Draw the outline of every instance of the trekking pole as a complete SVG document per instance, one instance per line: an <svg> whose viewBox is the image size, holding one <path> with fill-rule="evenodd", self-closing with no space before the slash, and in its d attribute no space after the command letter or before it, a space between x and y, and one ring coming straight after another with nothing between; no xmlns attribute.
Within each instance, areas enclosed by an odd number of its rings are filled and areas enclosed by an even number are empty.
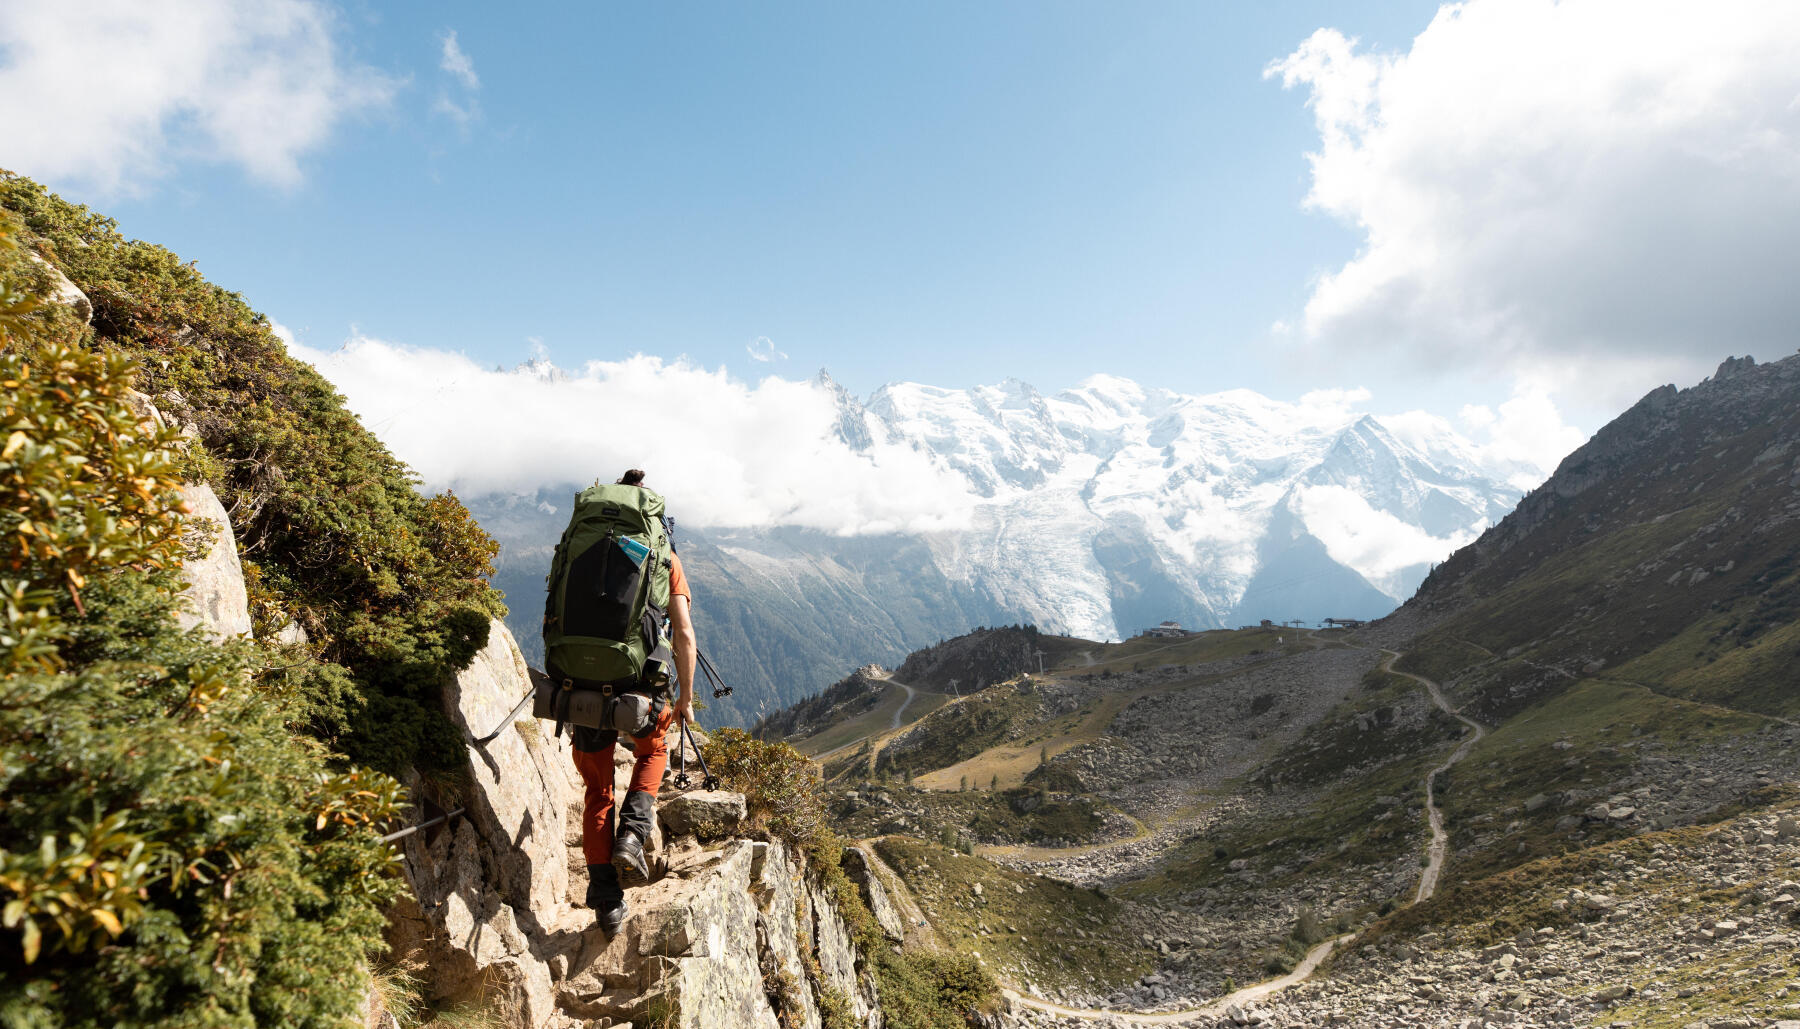
<svg viewBox="0 0 1800 1029"><path fill-rule="evenodd" d="M465 809L459 807L422 823L384 835L379 840L384 843L393 842L417 832L445 822L464 813Z"/></svg>
<svg viewBox="0 0 1800 1029"><path fill-rule="evenodd" d="M694 752L703 772L702 788L707 791L716 791L721 785L720 781L710 772L703 753L697 744L692 744L692 737L688 723L684 722L681 726L683 735L693 746Z"/></svg>
<svg viewBox="0 0 1800 1029"><path fill-rule="evenodd" d="M520 701L497 727L494 731L485 736L473 740L472 745L478 747L484 746L500 735L508 726L512 725L517 717L532 700L536 691L536 687L534 683Z"/></svg>
<svg viewBox="0 0 1800 1029"><path fill-rule="evenodd" d="M732 695L734 689L725 683L703 651L696 648L696 654L701 670L712 685L714 699Z"/></svg>
<svg viewBox="0 0 1800 1029"><path fill-rule="evenodd" d="M711 774L699 746L693 742L688 723L684 721L680 725L679 756L679 767L673 782L678 789L687 790L693 782L687 772L687 750L691 746L703 772L702 789L709 791L717 790L721 784L719 780Z"/></svg>
<svg viewBox="0 0 1800 1029"><path fill-rule="evenodd" d="M687 745L689 741L686 721L681 721L677 747L678 753L678 769L673 782L677 789L686 790L691 786L691 779L687 772Z"/></svg>

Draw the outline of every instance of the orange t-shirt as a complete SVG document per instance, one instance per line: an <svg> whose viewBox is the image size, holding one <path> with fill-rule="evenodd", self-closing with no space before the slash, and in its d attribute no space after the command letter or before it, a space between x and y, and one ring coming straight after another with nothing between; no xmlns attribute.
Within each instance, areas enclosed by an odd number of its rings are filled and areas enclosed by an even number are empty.
<svg viewBox="0 0 1800 1029"><path fill-rule="evenodd" d="M687 597L691 600L691 593L686 580L679 554L671 553L670 586L671 601L677 595Z"/></svg>

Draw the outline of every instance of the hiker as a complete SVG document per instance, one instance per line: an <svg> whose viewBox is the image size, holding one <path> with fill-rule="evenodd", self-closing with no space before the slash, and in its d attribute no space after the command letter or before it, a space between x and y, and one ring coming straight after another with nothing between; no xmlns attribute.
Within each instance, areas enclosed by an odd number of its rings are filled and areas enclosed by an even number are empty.
<svg viewBox="0 0 1800 1029"><path fill-rule="evenodd" d="M667 538L668 524L661 520L662 499L643 486L644 471L631 468L616 483L641 490L641 508L653 514L667 549L667 647L647 644L646 665L625 678L604 684L617 691L650 693L654 698L649 729L631 741L635 764L623 803L614 803L614 748L620 737L618 729L573 726L574 763L585 785L582 825L583 850L590 877L585 903L595 912L599 927L609 938L617 933L628 913L623 888L627 881L647 882L650 876L644 850L653 826L655 797L668 762L667 732L671 725L691 722L697 643L691 620L689 588L678 556ZM673 706L666 703L668 670L665 663L670 655L679 692ZM585 571L578 560L568 574L578 576ZM591 589L611 589L610 584L592 583ZM647 567L652 578L661 574L658 567ZM652 604L646 620L659 614ZM552 678L564 673L552 669Z"/></svg>

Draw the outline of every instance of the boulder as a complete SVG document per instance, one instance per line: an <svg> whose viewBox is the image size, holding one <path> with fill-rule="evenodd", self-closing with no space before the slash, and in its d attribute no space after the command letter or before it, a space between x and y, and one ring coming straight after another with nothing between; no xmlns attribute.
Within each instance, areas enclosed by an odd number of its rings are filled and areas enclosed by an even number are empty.
<svg viewBox="0 0 1800 1029"><path fill-rule="evenodd" d="M48 275L50 281L46 299L52 303L72 308L84 324L92 324L93 306L89 298L54 264L28 249L25 253L32 262Z"/></svg>
<svg viewBox="0 0 1800 1029"><path fill-rule="evenodd" d="M247 590L229 516L214 490L205 483L188 483L179 489L180 498L187 510L184 518L192 549L200 551L182 567L187 586L182 593L183 604L176 617L183 630L199 626L219 640L252 633L253 629L248 606ZM157 429L172 424L147 394L128 388L122 397L141 422ZM71 283L67 288L82 296Z"/></svg>
<svg viewBox="0 0 1800 1029"><path fill-rule="evenodd" d="M202 627L210 634L221 639L251 634L252 626L245 583L228 514L212 488L204 484L187 484L180 489L181 497L190 509L187 518L189 525L210 540L202 554L182 567L187 586L182 593L184 608L177 617L183 628Z"/></svg>
<svg viewBox="0 0 1800 1029"><path fill-rule="evenodd" d="M694 835L706 838L716 838L732 834L748 815L744 794L721 791L696 791L681 794L663 803L659 810L659 816L666 835Z"/></svg>

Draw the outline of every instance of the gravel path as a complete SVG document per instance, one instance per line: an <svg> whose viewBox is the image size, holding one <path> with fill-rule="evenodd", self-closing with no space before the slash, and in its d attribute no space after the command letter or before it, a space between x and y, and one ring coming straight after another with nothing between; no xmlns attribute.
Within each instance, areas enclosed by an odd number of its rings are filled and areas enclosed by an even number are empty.
<svg viewBox="0 0 1800 1029"><path fill-rule="evenodd" d="M1431 841L1428 851L1428 864L1421 875L1414 903L1428 899L1434 894L1448 850L1448 837L1443 825L1443 814L1435 799L1434 785L1436 777L1459 763L1486 734L1485 728L1452 708L1445 698L1438 683L1422 676L1393 669L1393 665L1401 656L1399 652L1384 650L1386 657L1382 665L1383 670L1415 681L1423 685L1438 708L1458 719L1473 731L1444 762L1432 770L1426 777L1426 805L1431 833Z"/></svg>
<svg viewBox="0 0 1800 1029"><path fill-rule="evenodd" d="M904 724L904 715L916 696L916 691L910 685L888 678L890 683L901 687L906 693L906 699L893 715L890 726L890 730L897 730Z"/></svg>

